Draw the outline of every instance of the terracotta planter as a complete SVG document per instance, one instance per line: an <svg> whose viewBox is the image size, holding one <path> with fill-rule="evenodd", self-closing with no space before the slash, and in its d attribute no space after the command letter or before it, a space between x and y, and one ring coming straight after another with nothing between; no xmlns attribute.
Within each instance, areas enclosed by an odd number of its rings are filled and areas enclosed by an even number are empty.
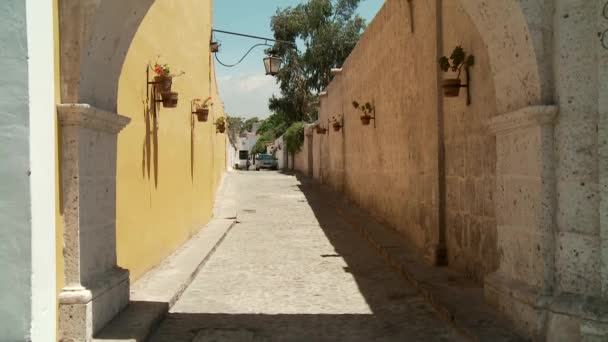
<svg viewBox="0 0 608 342"><path fill-rule="evenodd" d="M209 109L207 108L200 108L195 111L195 113L199 122L206 122L208 121Z"/></svg>
<svg viewBox="0 0 608 342"><path fill-rule="evenodd" d="M335 132L338 132L341 128L342 127L340 123L336 122L334 123L332 124L334 125L332 125Z"/></svg>
<svg viewBox="0 0 608 342"><path fill-rule="evenodd" d="M459 95L460 90L461 86L461 80L459 79L445 79L443 81L444 95L447 97L458 97Z"/></svg>
<svg viewBox="0 0 608 342"><path fill-rule="evenodd" d="M178 93L176 92L170 92L166 93L162 93L162 99L163 107L168 108L173 108L177 107L178 101Z"/></svg>
<svg viewBox="0 0 608 342"><path fill-rule="evenodd" d="M216 53L219 52L219 43L217 42L211 42L210 45L210 50L212 53Z"/></svg>
<svg viewBox="0 0 608 342"><path fill-rule="evenodd" d="M155 87L157 92L162 94L171 92L172 84L172 76L156 76L154 77Z"/></svg>
<svg viewBox="0 0 608 342"><path fill-rule="evenodd" d="M222 126L217 126L217 131L220 133L225 133L226 128L225 125L220 125Z"/></svg>
<svg viewBox="0 0 608 342"><path fill-rule="evenodd" d="M370 125L370 120L371 122L372 117L368 115L362 115L360 118L363 125Z"/></svg>

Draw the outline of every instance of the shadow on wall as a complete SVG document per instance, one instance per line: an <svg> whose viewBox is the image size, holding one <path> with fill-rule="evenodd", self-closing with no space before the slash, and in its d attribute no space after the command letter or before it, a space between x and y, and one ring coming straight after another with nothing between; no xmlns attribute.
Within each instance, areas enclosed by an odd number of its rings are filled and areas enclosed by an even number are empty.
<svg viewBox="0 0 608 342"><path fill-rule="evenodd" d="M149 84L148 87L147 98L143 101L144 109L143 117L145 126L145 131L143 140L142 155L142 177L149 179L151 178L151 166L154 165L154 179L155 189L158 185L158 118L160 106L157 100L157 95Z"/></svg>
<svg viewBox="0 0 608 342"><path fill-rule="evenodd" d="M190 132L191 136L190 143L190 162L191 180L194 181L194 166L195 144L195 124L196 122L193 115L190 115Z"/></svg>
<svg viewBox="0 0 608 342"><path fill-rule="evenodd" d="M154 3L154 0L140 0L136 1L101 1L96 10L93 24L91 40L82 55L88 57L83 59L80 77L80 102L85 103L113 112L117 112L117 101L119 80L127 53L141 23ZM104 77L99 77L100 70L104 70Z"/></svg>

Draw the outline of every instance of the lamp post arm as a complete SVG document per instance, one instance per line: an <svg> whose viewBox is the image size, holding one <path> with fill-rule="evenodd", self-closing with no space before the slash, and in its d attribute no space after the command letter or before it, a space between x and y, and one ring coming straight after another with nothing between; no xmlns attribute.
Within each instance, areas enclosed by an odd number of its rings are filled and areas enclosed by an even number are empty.
<svg viewBox="0 0 608 342"><path fill-rule="evenodd" d="M274 42L286 44L290 45L295 48L296 44L292 42L283 40L279 40L268 38L257 36L246 34L240 33L221 30L216 29L212 29L212 33L219 33L238 36L250 38L254 39L263 40L267 42Z"/></svg>

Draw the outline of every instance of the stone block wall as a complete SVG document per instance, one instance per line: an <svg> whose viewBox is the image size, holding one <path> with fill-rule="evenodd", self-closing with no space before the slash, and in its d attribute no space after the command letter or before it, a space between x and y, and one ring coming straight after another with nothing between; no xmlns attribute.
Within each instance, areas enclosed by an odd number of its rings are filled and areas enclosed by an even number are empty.
<svg viewBox="0 0 608 342"><path fill-rule="evenodd" d="M436 81L434 73L428 74L428 70L436 70L435 29L434 21L435 7L433 2L420 2L416 4L415 20L425 25L419 25L414 36L410 31L407 2L388 1L370 25L355 49L343 66L343 71L327 88L327 97L321 100L320 122L328 127L328 120L332 117L344 117L344 128L339 132L329 131L327 135L320 138L322 142L320 161L322 168L320 175L324 182L351 197L356 203L401 232L423 252L433 254L438 242L437 226L438 222L437 150ZM360 112L352 106L351 101L374 103L376 110L375 125L363 126L359 118Z"/></svg>
<svg viewBox="0 0 608 342"><path fill-rule="evenodd" d="M495 210L496 138L487 128L486 123L497 111L494 86L491 77L490 61L484 41L459 1L444 1L442 10L443 16L443 54L449 56L455 46L460 45L468 52L475 56L477 62L470 70L471 93L472 101L468 107L465 100L466 88L461 89L462 96L455 98L443 98L445 159L446 191L446 231L448 264L476 280L481 282L484 275L496 269L498 263ZM450 73L441 75L448 78Z"/></svg>
<svg viewBox="0 0 608 342"><path fill-rule="evenodd" d="M446 1L442 7L444 26L444 50L447 55L458 44L476 56L477 64L471 71L473 104L466 106L466 88L458 98L447 98L440 104L437 84L438 70L436 61L438 55L436 18L438 9L433 1L415 2L414 19L415 33L410 32L410 17L407 1L387 1L343 66L343 70L326 89L328 96L322 96L319 124L329 129L326 135L314 134L312 142L313 176L338 191L342 191L379 219L398 230L434 263L440 248L447 248L448 263L480 282L485 274L496 269L498 263L494 206L496 152L494 136L486 129L485 122L496 110L495 95L486 48L476 28L458 1ZM376 110L375 125L363 126L359 118L360 112L352 106L351 101L374 103ZM439 142L445 145L445 194L439 192ZM446 208L445 246L441 246L439 221L441 196L445 196ZM330 118L344 116L344 128L338 132L331 130ZM443 109L444 128L440 130L438 116L439 104ZM303 151L297 158L305 159L307 151Z"/></svg>

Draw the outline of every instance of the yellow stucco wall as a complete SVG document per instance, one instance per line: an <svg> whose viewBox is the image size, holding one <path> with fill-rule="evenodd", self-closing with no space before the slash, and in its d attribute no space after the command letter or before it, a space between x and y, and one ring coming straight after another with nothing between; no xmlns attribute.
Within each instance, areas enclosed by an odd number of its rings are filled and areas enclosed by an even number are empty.
<svg viewBox="0 0 608 342"><path fill-rule="evenodd" d="M117 244L119 265L130 270L133 281L153 267L206 224L212 215L213 201L218 184L225 169L225 135L216 133L214 119L225 114L218 94L209 46L212 15L211 0L157 0L151 7L140 26L128 52L119 81L118 112L133 119L119 136L117 170ZM146 96L146 65L157 61L170 64L174 73L184 71L185 75L174 78L173 91L179 92L179 106L170 110L159 105L156 116ZM212 96L215 104L206 123L197 122L191 115L190 99Z"/></svg>
<svg viewBox="0 0 608 342"><path fill-rule="evenodd" d="M60 192L61 187L60 184L60 146L59 141L57 138L55 147L56 151L55 157L56 161L56 218L55 222L56 242L56 288L57 298L61 289L63 286L63 227ZM55 102L60 104L60 51L58 3L59 0L54 0L53 3L54 48L55 91ZM55 126L55 136L59 137L59 127ZM58 301L57 299L57 327L58 327L59 312Z"/></svg>

